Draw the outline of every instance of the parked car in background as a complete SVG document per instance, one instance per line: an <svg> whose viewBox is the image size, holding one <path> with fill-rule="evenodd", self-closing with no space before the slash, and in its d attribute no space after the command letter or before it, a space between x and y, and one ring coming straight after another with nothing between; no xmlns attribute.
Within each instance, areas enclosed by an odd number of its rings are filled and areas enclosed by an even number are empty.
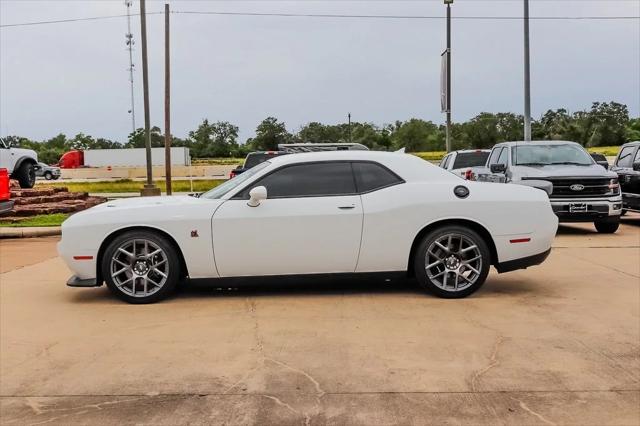
<svg viewBox="0 0 640 426"><path fill-rule="evenodd" d="M234 177L271 158L276 157L282 155L288 154L288 152L282 151L255 151L257 152L252 152L247 155L243 164L238 166L230 172L230 178Z"/></svg>
<svg viewBox="0 0 640 426"><path fill-rule="evenodd" d="M440 162L440 167L464 178L468 180L474 180L476 169L480 167L481 168L485 166L491 150L485 149L478 149L476 150L462 150L454 151L446 155Z"/></svg>
<svg viewBox="0 0 640 426"><path fill-rule="evenodd" d="M12 147L10 142L0 139L0 168L5 168L9 174L10 178L18 181L21 188L32 188L36 182L37 157L37 153L32 150Z"/></svg>
<svg viewBox="0 0 640 426"><path fill-rule="evenodd" d="M59 167L55 166L50 166L44 163L39 162L36 172L36 177L43 177L47 180L55 180L59 179L61 175L61 171Z"/></svg>
<svg viewBox="0 0 640 426"><path fill-rule="evenodd" d="M515 183L529 183L547 181L553 185L550 199L552 207L561 222L593 222L599 233L613 233L618 229L622 206L622 199L617 174L603 169L579 143L564 141L535 141L533 142L506 142L495 145L490 154L486 169L477 176L479 181Z"/></svg>
<svg viewBox="0 0 640 426"><path fill-rule="evenodd" d="M612 170L618 174L622 192L623 208L623 214L630 210L640 212L640 140L622 145L613 165Z"/></svg>
<svg viewBox="0 0 640 426"><path fill-rule="evenodd" d="M544 192L516 185L491 185L463 180L413 155L397 153L347 150L278 156L264 162L196 198L187 196L149 197L114 200L72 215L62 225L62 239L58 246L59 253L73 272L68 286L95 287L105 282L115 295L130 303L150 303L168 296L182 277L207 280L212 285L220 285L218 278L241 278L246 281L249 277L372 273L415 276L423 288L441 297L458 298L467 296L482 287L492 264L501 273L540 264L548 256L559 223Z"/></svg>
<svg viewBox="0 0 640 426"><path fill-rule="evenodd" d="M607 170L609 170L610 166L608 161L605 155L600 153L590 153L591 157L593 158L595 162L603 167Z"/></svg>

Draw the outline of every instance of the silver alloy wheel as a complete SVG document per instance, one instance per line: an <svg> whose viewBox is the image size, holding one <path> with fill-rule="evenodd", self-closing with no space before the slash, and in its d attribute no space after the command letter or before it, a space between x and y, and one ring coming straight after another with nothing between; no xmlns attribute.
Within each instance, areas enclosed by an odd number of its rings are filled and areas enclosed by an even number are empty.
<svg viewBox="0 0 640 426"><path fill-rule="evenodd" d="M169 264L166 252L152 241L145 239L132 239L124 242L117 247L111 259L109 271L116 287L124 293L134 297L147 297L159 291L166 283L169 273Z"/></svg>
<svg viewBox="0 0 640 426"><path fill-rule="evenodd" d="M478 245L468 236L457 233L446 233L433 241L427 250L425 257L425 267L427 275L433 284L445 291L454 292L462 291L474 284L481 274L482 266L482 256Z"/></svg>

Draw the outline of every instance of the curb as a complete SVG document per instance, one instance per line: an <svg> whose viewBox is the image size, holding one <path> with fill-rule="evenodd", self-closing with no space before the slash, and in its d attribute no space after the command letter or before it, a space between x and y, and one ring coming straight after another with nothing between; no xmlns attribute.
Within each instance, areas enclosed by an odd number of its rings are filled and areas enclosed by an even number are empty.
<svg viewBox="0 0 640 426"><path fill-rule="evenodd" d="M51 227L0 227L0 239L15 238L26 238L35 237L52 236L61 235L61 226L53 226Z"/></svg>

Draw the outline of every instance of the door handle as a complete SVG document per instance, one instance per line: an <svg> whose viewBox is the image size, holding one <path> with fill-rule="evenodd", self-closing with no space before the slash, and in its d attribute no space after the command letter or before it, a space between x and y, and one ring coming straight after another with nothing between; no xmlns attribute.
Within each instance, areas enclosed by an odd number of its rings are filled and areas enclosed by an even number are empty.
<svg viewBox="0 0 640 426"><path fill-rule="evenodd" d="M339 206L338 208L342 210L347 210L356 208L355 207L355 205L349 205L345 206Z"/></svg>

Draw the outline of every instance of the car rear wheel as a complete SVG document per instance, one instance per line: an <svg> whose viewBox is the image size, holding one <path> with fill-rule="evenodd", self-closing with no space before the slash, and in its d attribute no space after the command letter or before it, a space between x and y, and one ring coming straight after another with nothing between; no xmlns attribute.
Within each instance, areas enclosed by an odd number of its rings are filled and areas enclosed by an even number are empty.
<svg viewBox="0 0 640 426"><path fill-rule="evenodd" d="M180 278L180 263L176 249L163 237L153 232L147 231L131 231L123 234L114 239L108 246L102 258L102 274L109 289L118 297L127 302L137 304L154 303L168 296L175 288Z"/></svg>
<svg viewBox="0 0 640 426"><path fill-rule="evenodd" d="M594 223L596 230L600 233L614 233L618 230L620 221L619 216L614 219L609 219L599 220Z"/></svg>
<svg viewBox="0 0 640 426"><path fill-rule="evenodd" d="M35 166L31 163L25 161L14 173L14 178L18 180L21 188L31 188L35 185L36 179Z"/></svg>
<svg viewBox="0 0 640 426"><path fill-rule="evenodd" d="M424 237L416 251L414 262L415 274L420 285L428 291L440 297L447 298L460 298L468 296L479 289L484 283L488 274L491 262L491 256L487 244L480 235L471 229L463 226L444 226L433 231Z"/></svg>

